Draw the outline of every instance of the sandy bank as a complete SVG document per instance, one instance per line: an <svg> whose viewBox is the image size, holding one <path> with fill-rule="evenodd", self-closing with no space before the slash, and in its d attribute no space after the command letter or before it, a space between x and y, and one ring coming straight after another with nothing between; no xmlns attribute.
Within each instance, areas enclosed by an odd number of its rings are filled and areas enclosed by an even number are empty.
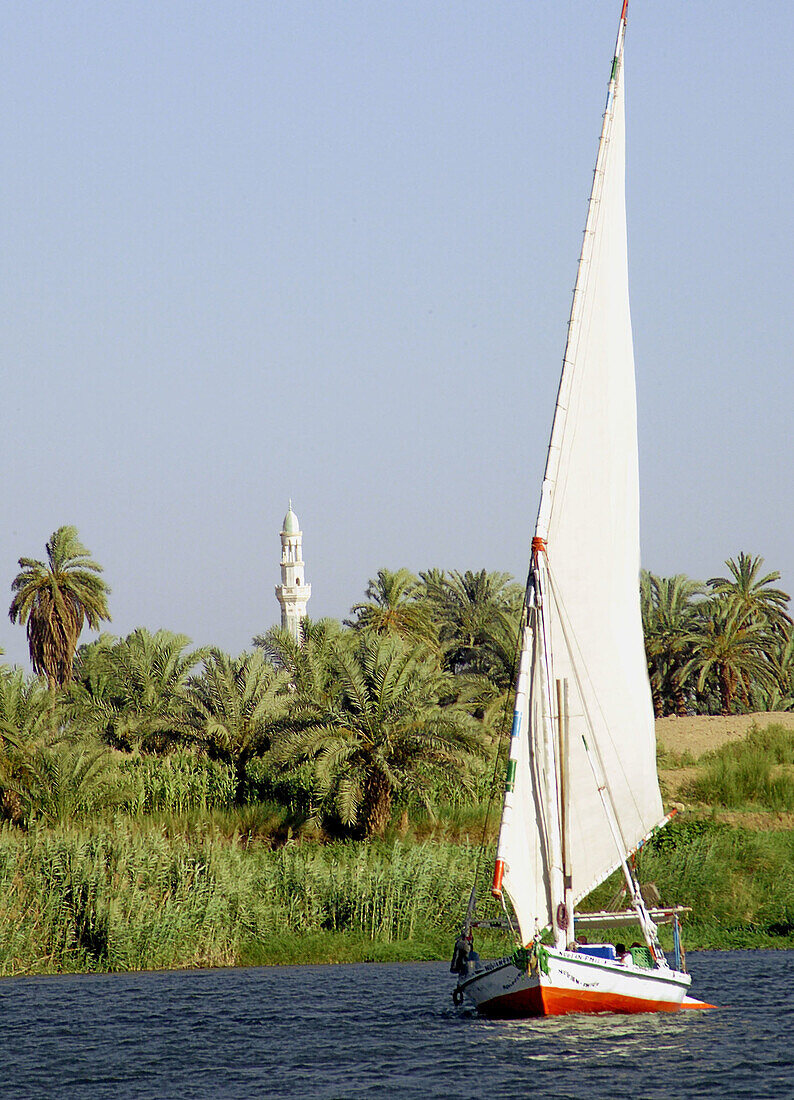
<svg viewBox="0 0 794 1100"><path fill-rule="evenodd" d="M656 734L658 742L664 749L677 754L689 753L695 758L728 742L738 740L746 736L752 726L764 727L775 724L794 729L794 712L762 712L753 714L724 717L720 716L666 717L656 721Z"/></svg>

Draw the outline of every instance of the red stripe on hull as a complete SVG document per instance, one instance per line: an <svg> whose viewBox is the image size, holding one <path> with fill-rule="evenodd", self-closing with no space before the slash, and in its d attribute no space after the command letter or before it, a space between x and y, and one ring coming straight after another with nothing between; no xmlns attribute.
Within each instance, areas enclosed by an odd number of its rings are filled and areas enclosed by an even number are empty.
<svg viewBox="0 0 794 1100"><path fill-rule="evenodd" d="M529 1016L548 1016L575 1013L607 1013L630 1014L650 1012L676 1012L682 1006L677 1002L653 1000L622 995L614 993L583 990L572 990L548 986L535 987L492 999L477 1006L480 1013L493 1018L521 1018Z"/></svg>

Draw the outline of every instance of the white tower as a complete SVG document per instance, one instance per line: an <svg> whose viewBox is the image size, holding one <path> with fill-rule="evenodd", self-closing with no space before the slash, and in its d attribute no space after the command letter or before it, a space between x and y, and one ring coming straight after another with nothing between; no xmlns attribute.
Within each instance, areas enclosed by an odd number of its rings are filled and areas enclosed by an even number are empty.
<svg viewBox="0 0 794 1100"><path fill-rule="evenodd" d="M281 584L276 586L275 593L281 608L281 625L290 631L296 641L300 641L300 622L307 615L306 606L311 594L311 585L305 583L304 566L302 558L302 533L290 499L289 508L283 522L283 528L280 534L282 547L281 568Z"/></svg>

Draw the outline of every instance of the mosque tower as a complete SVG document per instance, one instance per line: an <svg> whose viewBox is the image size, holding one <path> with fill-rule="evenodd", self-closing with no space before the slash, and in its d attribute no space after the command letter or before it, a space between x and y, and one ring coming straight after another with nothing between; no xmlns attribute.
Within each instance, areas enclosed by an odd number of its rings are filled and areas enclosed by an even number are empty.
<svg viewBox="0 0 794 1100"><path fill-rule="evenodd" d="M281 565L281 584L276 586L275 593L281 608L281 625L288 630L299 643L300 639L300 622L307 615L306 606L311 594L311 585L305 583L304 564L302 558L302 533L290 499L288 511L284 518L282 530L280 534L282 548Z"/></svg>

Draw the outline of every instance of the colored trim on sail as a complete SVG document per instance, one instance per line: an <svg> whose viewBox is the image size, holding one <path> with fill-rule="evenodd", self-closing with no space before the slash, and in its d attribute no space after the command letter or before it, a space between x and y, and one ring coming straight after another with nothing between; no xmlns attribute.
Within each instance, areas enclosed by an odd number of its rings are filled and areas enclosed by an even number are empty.
<svg viewBox="0 0 794 1100"><path fill-rule="evenodd" d="M505 788L506 793L514 792L515 784L517 765L517 761L513 759L508 761Z"/></svg>

